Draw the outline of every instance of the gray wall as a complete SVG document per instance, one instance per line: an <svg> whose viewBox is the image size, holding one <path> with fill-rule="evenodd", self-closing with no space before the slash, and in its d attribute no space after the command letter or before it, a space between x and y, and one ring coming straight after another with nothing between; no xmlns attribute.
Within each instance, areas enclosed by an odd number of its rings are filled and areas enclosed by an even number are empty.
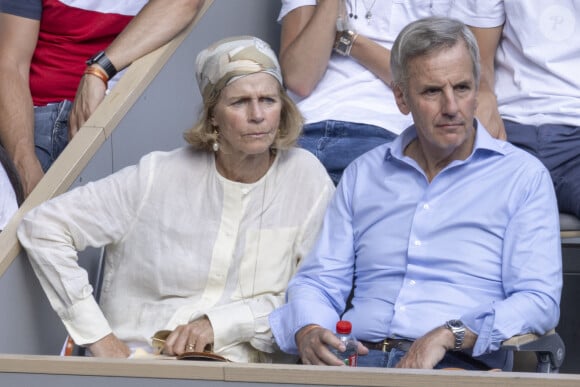
<svg viewBox="0 0 580 387"><path fill-rule="evenodd" d="M211 43L224 37L236 35L255 35L265 40L277 50L279 37L279 26L276 21L280 5L278 0L214 0L213 4L199 23L122 121L116 130L91 161L74 184L76 186L103 177L128 165L135 164L142 155L154 150L169 150L183 145L182 133L194 123L201 105L201 99L195 81L194 63L196 54ZM66 335L62 325L50 307L25 256L21 252L0 280L0 353L23 354L58 354ZM99 253L98 249L81 253L81 261L84 266L94 269Z"/></svg>

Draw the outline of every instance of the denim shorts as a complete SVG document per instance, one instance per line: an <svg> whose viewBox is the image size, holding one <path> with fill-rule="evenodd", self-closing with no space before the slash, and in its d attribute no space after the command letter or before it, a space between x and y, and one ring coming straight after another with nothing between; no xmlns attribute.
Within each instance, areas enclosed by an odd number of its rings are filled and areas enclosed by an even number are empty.
<svg viewBox="0 0 580 387"><path fill-rule="evenodd" d="M313 153L322 163L336 185L340 179L345 168L355 159L364 153L378 146L396 139L396 134L377 126L356 123L328 120L315 123L308 124L304 126L302 135L299 141L299 145Z"/></svg>
<svg viewBox="0 0 580 387"><path fill-rule="evenodd" d="M63 150L68 142L68 120L72 105L71 101L66 100L61 102L37 107L34 108L35 122L35 131L34 135L35 147L35 151L45 173Z"/></svg>
<svg viewBox="0 0 580 387"><path fill-rule="evenodd" d="M538 158L549 170L553 181L560 211L573 214L580 218L580 127L548 124L537 126L519 124L508 120L504 120L508 141L518 147L527 151Z"/></svg>

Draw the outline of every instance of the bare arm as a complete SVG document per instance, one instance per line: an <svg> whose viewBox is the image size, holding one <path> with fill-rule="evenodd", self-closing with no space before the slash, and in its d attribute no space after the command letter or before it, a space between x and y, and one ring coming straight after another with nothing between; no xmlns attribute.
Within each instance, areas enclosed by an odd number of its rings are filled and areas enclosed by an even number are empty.
<svg viewBox="0 0 580 387"><path fill-rule="evenodd" d="M495 56L502 32L503 26L492 28L480 28L470 27L475 36L479 46L481 58L481 76L478 107L476 113L477 118L480 120L493 137L506 140L506 135L504 125L498 110L496 96L494 91L495 85L495 79L494 62Z"/></svg>
<svg viewBox="0 0 580 387"><path fill-rule="evenodd" d="M37 42L39 27L39 21L3 13L0 13L0 73L0 125L0 141L6 149L16 167L22 181L25 197L29 194L43 176L43 172L40 163L35 154L34 141L34 117L33 104L29 86L29 75L31 59Z"/></svg>
<svg viewBox="0 0 580 387"><path fill-rule="evenodd" d="M188 26L193 20L203 5L204 0L150 0L128 25L106 49L106 54L117 70L121 70L127 67L134 61L167 43ZM69 122L69 137L72 138L96 108L105 96L105 84L95 76L84 76L81 80L75 99Z"/></svg>
<svg viewBox="0 0 580 387"><path fill-rule="evenodd" d="M428 333L414 342L407 353L396 366L398 368L410 368L433 369L443 358L446 352L454 348L455 342L455 338L452 332L448 329L444 327L438 327ZM466 328L462 349L466 349L473 348L477 338L476 334Z"/></svg>
<svg viewBox="0 0 580 387"><path fill-rule="evenodd" d="M282 21L280 56L280 62L286 86L292 91L301 96L307 96L312 92L326 71L336 36L336 22L339 14L340 0L322 0L315 6L305 6L297 8L286 15Z"/></svg>
<svg viewBox="0 0 580 387"><path fill-rule="evenodd" d="M301 96L309 96L325 74L337 34L336 22L340 12L341 2L337 0L318 1L318 6L306 6L295 9L286 15L282 22L282 27L280 57L282 70L287 87L295 93ZM392 80L390 70L390 51L365 36L359 35L353 44L350 55L389 86Z"/></svg>

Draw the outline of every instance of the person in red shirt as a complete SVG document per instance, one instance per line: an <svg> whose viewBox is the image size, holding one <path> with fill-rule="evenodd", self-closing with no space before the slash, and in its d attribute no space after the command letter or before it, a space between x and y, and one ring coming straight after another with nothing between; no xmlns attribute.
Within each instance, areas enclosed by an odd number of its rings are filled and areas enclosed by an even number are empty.
<svg viewBox="0 0 580 387"><path fill-rule="evenodd" d="M139 0L120 2L113 0L0 0L0 99L0 141L18 170L26 196L30 193L56 158L105 96L107 88L111 88L117 79L116 74L135 60L168 42L180 32L192 21L203 4L203 0L176 0L168 2L161 0Z"/></svg>

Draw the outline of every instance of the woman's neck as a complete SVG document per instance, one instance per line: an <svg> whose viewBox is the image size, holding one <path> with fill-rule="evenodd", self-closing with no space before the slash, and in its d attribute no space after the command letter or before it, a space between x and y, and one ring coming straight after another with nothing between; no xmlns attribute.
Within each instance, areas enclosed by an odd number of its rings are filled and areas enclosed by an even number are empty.
<svg viewBox="0 0 580 387"><path fill-rule="evenodd" d="M237 157L234 155L225 154L221 151L216 154L216 167L219 173L225 178L229 180L247 184L256 182L262 178L267 173L275 158L275 154L271 151L258 155L246 155L242 157Z"/></svg>

